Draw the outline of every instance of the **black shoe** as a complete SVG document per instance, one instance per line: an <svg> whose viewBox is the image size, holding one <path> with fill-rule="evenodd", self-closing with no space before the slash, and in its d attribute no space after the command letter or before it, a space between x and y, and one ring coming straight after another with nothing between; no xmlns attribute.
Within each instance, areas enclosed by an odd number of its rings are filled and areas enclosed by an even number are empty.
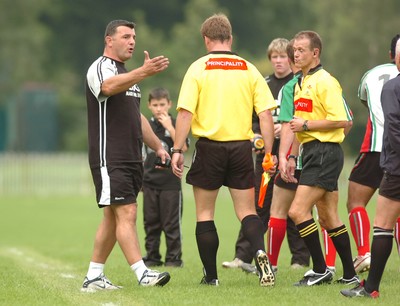
<svg viewBox="0 0 400 306"><path fill-rule="evenodd" d="M294 286L311 286L331 283L333 276L332 272L328 269L323 273L316 273L312 270L307 271L304 275L302 279L298 282L295 283Z"/></svg>
<svg viewBox="0 0 400 306"><path fill-rule="evenodd" d="M219 286L219 280L217 279L212 279L211 281L207 281L206 278L206 276L204 276L201 281L200 284L205 285L215 286Z"/></svg>
<svg viewBox="0 0 400 306"><path fill-rule="evenodd" d="M214 279L207 281L205 268L203 268L203 273L204 275L200 283L201 285L218 286L219 286L219 281L218 279Z"/></svg>
<svg viewBox="0 0 400 306"><path fill-rule="evenodd" d="M363 280L360 284L355 287L351 289L347 289L343 290L340 291L341 294L346 297L362 297L373 298L377 298L379 297L379 293L378 291L374 291L371 293L369 293L365 290L364 285L365 281Z"/></svg>
<svg viewBox="0 0 400 306"><path fill-rule="evenodd" d="M150 258L146 256L147 257L143 257L143 260L146 266L149 267L153 267L162 266L163 264L163 262L161 260L153 259Z"/></svg>
<svg viewBox="0 0 400 306"><path fill-rule="evenodd" d="M345 279L342 277L334 281L335 284L353 285L358 285L360 284L360 280L358 276L356 274L353 278L349 279Z"/></svg>
<svg viewBox="0 0 400 306"><path fill-rule="evenodd" d="M170 262L165 262L165 266L168 267L176 267L180 268L183 267L183 261L168 261Z"/></svg>

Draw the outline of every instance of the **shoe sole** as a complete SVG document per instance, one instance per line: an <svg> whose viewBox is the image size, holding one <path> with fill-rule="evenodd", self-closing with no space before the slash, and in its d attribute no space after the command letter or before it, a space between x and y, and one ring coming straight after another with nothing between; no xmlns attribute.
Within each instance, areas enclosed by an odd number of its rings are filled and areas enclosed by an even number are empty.
<svg viewBox="0 0 400 306"><path fill-rule="evenodd" d="M157 283L154 284L154 286L163 286L167 284L169 282L170 278L170 274L166 273L164 273L166 274L162 276L158 279Z"/></svg>
<svg viewBox="0 0 400 306"><path fill-rule="evenodd" d="M367 298L374 298L372 299L379 297L379 294L376 296L367 295L355 293L350 293L349 291L345 291L343 290L339 292L345 297L350 298L360 298L358 297Z"/></svg>
<svg viewBox="0 0 400 306"><path fill-rule="evenodd" d="M98 291L109 291L122 289L124 287L118 286L120 287L115 286L115 288L106 288L96 287L98 288L91 287L81 288L80 291L86 293L94 293Z"/></svg>
<svg viewBox="0 0 400 306"><path fill-rule="evenodd" d="M260 273L259 280L260 286L267 287L274 286L275 282L275 277L269 262L268 257L265 253L261 253L263 254L258 255L256 264L258 269Z"/></svg>
<svg viewBox="0 0 400 306"><path fill-rule="evenodd" d="M86 293L94 293L98 291L99 290L97 290L93 288L81 288L80 291Z"/></svg>

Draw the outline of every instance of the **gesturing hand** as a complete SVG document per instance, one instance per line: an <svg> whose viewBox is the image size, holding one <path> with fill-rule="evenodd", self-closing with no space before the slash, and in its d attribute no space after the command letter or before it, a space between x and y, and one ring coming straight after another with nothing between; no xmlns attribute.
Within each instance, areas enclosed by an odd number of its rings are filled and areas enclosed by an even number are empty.
<svg viewBox="0 0 400 306"><path fill-rule="evenodd" d="M152 58L150 58L148 51L144 51L145 59L144 58L144 63L142 67L147 75L150 76L160 72L166 69L169 65L169 59L163 56L159 56Z"/></svg>

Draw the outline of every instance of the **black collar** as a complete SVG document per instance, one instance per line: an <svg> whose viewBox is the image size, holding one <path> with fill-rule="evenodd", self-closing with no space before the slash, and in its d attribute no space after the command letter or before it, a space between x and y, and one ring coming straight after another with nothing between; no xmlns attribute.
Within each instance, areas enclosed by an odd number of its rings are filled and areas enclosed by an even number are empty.
<svg viewBox="0 0 400 306"><path fill-rule="evenodd" d="M310 69L308 73L308 75L314 74L315 73L321 69L323 69L322 64L319 64L315 67Z"/></svg>

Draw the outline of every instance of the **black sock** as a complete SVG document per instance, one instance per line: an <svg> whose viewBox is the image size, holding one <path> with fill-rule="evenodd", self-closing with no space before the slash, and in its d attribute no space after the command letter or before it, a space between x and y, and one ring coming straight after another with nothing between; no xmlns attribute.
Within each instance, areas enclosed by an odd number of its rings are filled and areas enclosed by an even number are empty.
<svg viewBox="0 0 400 306"><path fill-rule="evenodd" d="M393 230L388 230L377 227L374 227L373 232L373 239L371 247L371 264L367 280L365 283L365 290L370 293L374 291L379 291L379 287L384 270L388 259L391 253L393 244Z"/></svg>
<svg viewBox="0 0 400 306"><path fill-rule="evenodd" d="M309 251L312 258L313 264L313 271L317 273L325 273L326 269L326 265L320 242L318 228L313 218L297 225L296 226L299 231L300 237L302 237Z"/></svg>
<svg viewBox="0 0 400 306"><path fill-rule="evenodd" d="M349 236L346 228L344 224L337 228L330 230L326 230L333 243L341 260L343 268L343 279L349 279L353 278L356 274L353 263L353 260L351 250L351 246Z"/></svg>
<svg viewBox="0 0 400 306"><path fill-rule="evenodd" d="M249 215L242 219L241 225L244 237L250 242L252 250L253 257L255 257L257 250L261 250L265 251L264 236L264 227L262 222L258 215Z"/></svg>
<svg viewBox="0 0 400 306"><path fill-rule="evenodd" d="M204 268L206 272L206 280L210 281L214 279L218 279L216 261L217 252L219 245L219 240L214 221L213 220L209 221L197 222L196 227L196 238L199 254Z"/></svg>

